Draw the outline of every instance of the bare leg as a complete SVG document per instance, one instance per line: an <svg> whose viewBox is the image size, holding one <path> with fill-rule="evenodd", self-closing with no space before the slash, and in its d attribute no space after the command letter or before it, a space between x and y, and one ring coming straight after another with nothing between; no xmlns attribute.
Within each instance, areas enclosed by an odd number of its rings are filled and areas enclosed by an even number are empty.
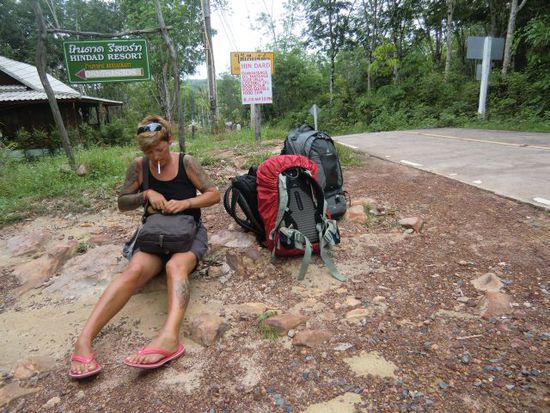
<svg viewBox="0 0 550 413"><path fill-rule="evenodd" d="M74 353L85 357L92 353L92 343L94 339L104 326L120 311L137 289L143 286L152 278L162 270L162 260L157 256L141 252L137 252L132 258L125 270L110 283L96 304L75 344L75 348ZM72 373L82 373L95 368L95 362L85 364L74 361L70 364Z"/></svg>
<svg viewBox="0 0 550 413"><path fill-rule="evenodd" d="M157 337L150 342L147 347L159 348L170 351L175 351L179 344L179 335L181 326L190 297L189 281L188 277L196 265L197 261L196 256L190 252L174 254L166 265L168 301L168 313L167 318ZM153 364L165 356L159 354L140 355L136 353L127 358L128 362L143 364Z"/></svg>

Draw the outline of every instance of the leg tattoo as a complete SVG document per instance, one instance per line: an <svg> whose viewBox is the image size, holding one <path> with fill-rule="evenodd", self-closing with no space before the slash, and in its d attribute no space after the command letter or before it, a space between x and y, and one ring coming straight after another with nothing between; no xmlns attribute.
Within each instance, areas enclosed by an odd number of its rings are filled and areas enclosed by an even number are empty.
<svg viewBox="0 0 550 413"><path fill-rule="evenodd" d="M190 298L190 294L189 281L187 280L177 281L175 286L176 296L180 309L185 310L189 302Z"/></svg>

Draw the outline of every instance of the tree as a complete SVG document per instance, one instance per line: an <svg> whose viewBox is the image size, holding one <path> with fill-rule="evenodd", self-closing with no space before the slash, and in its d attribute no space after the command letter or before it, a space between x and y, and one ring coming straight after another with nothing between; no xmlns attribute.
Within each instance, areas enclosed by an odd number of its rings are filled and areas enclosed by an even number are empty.
<svg viewBox="0 0 550 413"><path fill-rule="evenodd" d="M185 134L184 124L183 105L181 99L181 82L177 55L175 47L166 27L163 14L161 9L160 0L155 0L155 8L162 36L168 50L170 58L170 62L173 70L173 76L175 85L174 90L175 99L177 110L178 132L178 140L181 152L185 152L185 139L184 132Z"/></svg>
<svg viewBox="0 0 550 413"><path fill-rule="evenodd" d="M309 45L320 49L327 55L329 62L329 90L331 104L334 93L335 62L337 55L344 43L348 29L349 17L349 13L352 8L351 3L347 1L329 0L313 0L305 3L307 26L307 30L305 33Z"/></svg>
<svg viewBox="0 0 550 413"><path fill-rule="evenodd" d="M372 65L374 61L373 53L383 40L384 35L384 31L382 19L383 7L384 2L381 0L362 0L358 12L352 21L356 40L362 47L365 53L367 61L367 92L370 94L373 88L373 74Z"/></svg>
<svg viewBox="0 0 550 413"><path fill-rule="evenodd" d="M180 77L193 73L200 62L204 61L201 20L200 15L200 0L188 0L184 2L177 0L161 0L161 9L166 25L171 28L170 33L178 59L178 72ZM153 82L147 87L151 87L152 97L158 102L164 116L171 120L175 104L174 92L176 87L174 76L170 68L170 56L163 39L159 36L148 36L150 68ZM127 27L138 27L143 28L155 26L158 22L155 8L147 0L121 0L121 10L127 18L126 23Z"/></svg>
<svg viewBox="0 0 550 413"><path fill-rule="evenodd" d="M46 46L47 30L39 0L34 0L32 5L36 20L37 31L36 64L38 74L49 102L54 120L59 131L63 146L69 162L70 167L76 171L76 165L74 155L62 117L54 92L47 77L46 69L47 55Z"/></svg>
<svg viewBox="0 0 550 413"><path fill-rule="evenodd" d="M399 82L399 68L403 60L406 53L407 41L410 41L410 35L413 31L414 24L419 7L419 0L389 0L387 12L387 28L388 34L391 39L395 49L396 64L393 68L393 75L394 83Z"/></svg>
<svg viewBox="0 0 550 413"><path fill-rule="evenodd" d="M447 27L446 40L447 48L445 68L445 78L447 79L449 76L451 66L452 52L452 44L453 22L453 15L455 3L455 0L446 0L447 8Z"/></svg>
<svg viewBox="0 0 550 413"><path fill-rule="evenodd" d="M527 0L523 0L518 7L518 0L511 0L510 5L510 11L506 36L503 61L502 71L502 75L506 76L511 64L511 51L514 38L514 34L517 14L524 6Z"/></svg>

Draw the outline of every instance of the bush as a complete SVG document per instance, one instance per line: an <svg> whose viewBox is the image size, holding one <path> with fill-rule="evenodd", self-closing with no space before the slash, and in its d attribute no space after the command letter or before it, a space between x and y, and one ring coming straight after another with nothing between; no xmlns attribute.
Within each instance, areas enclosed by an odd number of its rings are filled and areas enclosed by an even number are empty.
<svg viewBox="0 0 550 413"><path fill-rule="evenodd" d="M16 162L16 159L11 156L10 152L16 148L15 143L11 142L5 143L0 140L0 176L2 173L2 171L6 171L11 164Z"/></svg>
<svg viewBox="0 0 550 413"><path fill-rule="evenodd" d="M405 129L409 126L407 114L404 110L401 110L394 112L390 110L384 110L378 115L370 125L370 129L374 131L384 131Z"/></svg>
<svg viewBox="0 0 550 413"><path fill-rule="evenodd" d="M16 132L16 141L17 149L25 150L33 148L32 136L31 133L24 128L19 128Z"/></svg>
<svg viewBox="0 0 550 413"><path fill-rule="evenodd" d="M132 137L134 136L127 132L124 124L122 120L116 119L110 123L105 125L101 127L101 138L103 142L108 145L127 145L132 143Z"/></svg>

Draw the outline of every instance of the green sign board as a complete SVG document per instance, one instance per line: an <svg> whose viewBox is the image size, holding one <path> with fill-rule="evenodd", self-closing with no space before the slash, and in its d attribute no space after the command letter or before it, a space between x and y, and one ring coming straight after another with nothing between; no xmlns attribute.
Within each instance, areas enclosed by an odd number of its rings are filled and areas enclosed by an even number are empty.
<svg viewBox="0 0 550 413"><path fill-rule="evenodd" d="M66 67L70 83L99 83L150 80L150 73L147 49L147 43L145 39L112 39L110 40L69 41L63 42Z"/></svg>

